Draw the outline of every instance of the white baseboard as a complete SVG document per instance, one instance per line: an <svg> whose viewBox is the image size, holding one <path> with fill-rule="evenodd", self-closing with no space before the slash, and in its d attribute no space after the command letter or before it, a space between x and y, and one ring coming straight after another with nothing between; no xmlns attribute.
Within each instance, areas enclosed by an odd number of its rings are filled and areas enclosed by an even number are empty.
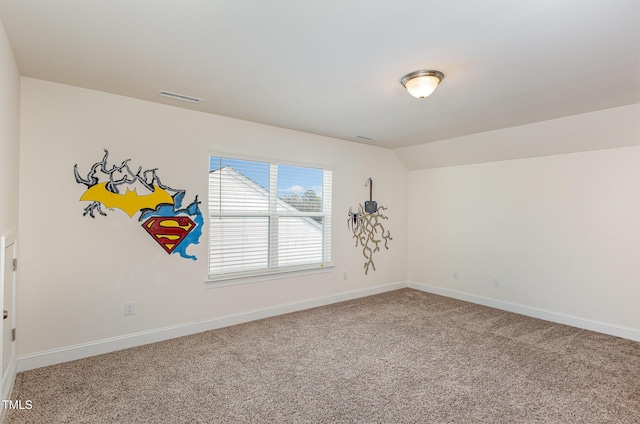
<svg viewBox="0 0 640 424"><path fill-rule="evenodd" d="M9 364L6 372L3 378L2 385L2 400L11 400L11 395L15 381L16 373L16 360L12 360ZM4 422L4 420L6 413L6 409L3 404L0 408L0 423Z"/></svg>
<svg viewBox="0 0 640 424"><path fill-rule="evenodd" d="M310 299L214 318L208 320L161 328L62 348L39 352L18 357L12 373L24 371L120 350L234 325L279 315L331 304L405 288L409 288L453 298L549 321L636 341L640 341L640 330L601 322L509 302L502 301L468 293L409 281L411 282L400 282L344 292L317 298Z"/></svg>
<svg viewBox="0 0 640 424"><path fill-rule="evenodd" d="M2 384L2 399L10 399L11 392L13 388L13 385L15 381L16 372L16 360L12 360L9 364L6 372L3 379Z"/></svg>
<svg viewBox="0 0 640 424"><path fill-rule="evenodd" d="M18 357L17 370L19 372L70 361L152 343L243 323L279 315L382 293L408 287L405 281L390 284L349 291L317 298L310 299L229 315L218 317L203 321L189 323L120 336L72 346L35 353Z"/></svg>
<svg viewBox="0 0 640 424"><path fill-rule="evenodd" d="M440 295L465 301L536 318L584 329L636 341L640 341L640 330L573 316L529 306L508 302L502 301L451 289L433 286L427 284L412 282L407 282L407 287L434 294Z"/></svg>

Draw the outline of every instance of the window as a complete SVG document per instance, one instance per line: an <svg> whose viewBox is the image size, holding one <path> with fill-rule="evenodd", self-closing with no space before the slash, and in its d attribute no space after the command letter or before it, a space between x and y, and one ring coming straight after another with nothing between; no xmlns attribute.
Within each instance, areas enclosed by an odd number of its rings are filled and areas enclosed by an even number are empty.
<svg viewBox="0 0 640 424"><path fill-rule="evenodd" d="M226 157L211 154L209 178L209 280L212 281L326 267L331 264L331 170L325 167L302 166L298 164L280 163L273 161Z"/></svg>

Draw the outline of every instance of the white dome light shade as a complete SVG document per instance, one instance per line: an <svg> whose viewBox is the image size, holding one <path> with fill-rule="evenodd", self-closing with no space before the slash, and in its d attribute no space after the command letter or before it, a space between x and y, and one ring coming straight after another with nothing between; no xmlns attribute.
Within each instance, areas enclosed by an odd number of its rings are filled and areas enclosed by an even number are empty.
<svg viewBox="0 0 640 424"><path fill-rule="evenodd" d="M440 82L444 77L443 73L438 71L423 70L410 73L404 76L401 81L402 84L412 96L422 99L428 96L434 92Z"/></svg>

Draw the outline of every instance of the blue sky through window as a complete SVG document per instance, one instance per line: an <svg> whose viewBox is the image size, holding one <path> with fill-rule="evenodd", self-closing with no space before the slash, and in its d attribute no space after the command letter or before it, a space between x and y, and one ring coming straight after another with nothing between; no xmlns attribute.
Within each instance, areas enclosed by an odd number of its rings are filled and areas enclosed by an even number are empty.
<svg viewBox="0 0 640 424"><path fill-rule="evenodd" d="M222 158L214 156L210 156L210 171L214 171L220 169L220 167L231 167L265 188L269 189L269 163L228 158Z"/></svg>
<svg viewBox="0 0 640 424"><path fill-rule="evenodd" d="M311 190L315 192L318 196L322 197L322 183L323 171L322 169L283 165L278 165L278 181L277 194L281 197L287 195L296 194L302 196L306 191Z"/></svg>
<svg viewBox="0 0 640 424"><path fill-rule="evenodd" d="M307 190L313 190L318 196L322 197L323 170L318 168L313 168L285 165L278 165L278 178L277 195L281 197L283 196L296 194L302 196ZM211 156L210 159L210 171L214 171L220 169L220 167L231 167L265 188L269 188L269 162L262 162Z"/></svg>

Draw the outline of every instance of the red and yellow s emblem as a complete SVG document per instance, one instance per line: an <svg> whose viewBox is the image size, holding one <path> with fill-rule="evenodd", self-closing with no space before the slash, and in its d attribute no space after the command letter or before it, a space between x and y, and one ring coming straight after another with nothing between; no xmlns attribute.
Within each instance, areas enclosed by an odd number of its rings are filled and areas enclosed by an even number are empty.
<svg viewBox="0 0 640 424"><path fill-rule="evenodd" d="M145 221L142 226L165 251L170 254L182 242L189 232L195 228L196 224L187 216L176 216L174 217L152 217Z"/></svg>

